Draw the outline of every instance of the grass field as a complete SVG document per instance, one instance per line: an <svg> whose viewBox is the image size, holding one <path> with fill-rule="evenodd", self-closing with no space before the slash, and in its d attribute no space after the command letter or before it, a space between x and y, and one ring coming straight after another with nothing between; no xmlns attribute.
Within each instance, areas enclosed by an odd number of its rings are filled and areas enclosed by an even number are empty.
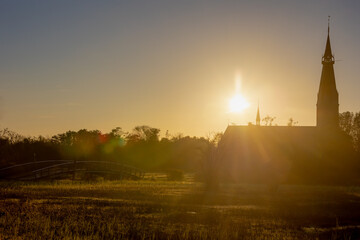
<svg viewBox="0 0 360 240"><path fill-rule="evenodd" d="M151 180L133 181L100 181L92 183L64 181L31 183L9 182L0 182L0 239L360 239L360 188L350 187L280 186L277 192L270 192L266 186L258 185L222 185L218 191L206 191L201 183L193 182L190 178L182 182L171 182L155 178Z"/></svg>

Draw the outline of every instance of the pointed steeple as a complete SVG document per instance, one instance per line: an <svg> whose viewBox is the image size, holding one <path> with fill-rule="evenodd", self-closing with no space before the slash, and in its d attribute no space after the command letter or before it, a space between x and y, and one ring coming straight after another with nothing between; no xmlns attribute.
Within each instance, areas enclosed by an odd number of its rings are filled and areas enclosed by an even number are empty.
<svg viewBox="0 0 360 240"><path fill-rule="evenodd" d="M326 45L324 54L322 60L324 62L334 62L334 58L332 54L330 40L329 33L330 29L329 25L330 17L329 15L328 22L328 32Z"/></svg>
<svg viewBox="0 0 360 240"><path fill-rule="evenodd" d="M256 119L256 125L259 126L260 126L260 112L259 107L259 103L258 101L258 105Z"/></svg>
<svg viewBox="0 0 360 240"><path fill-rule="evenodd" d="M338 93L336 87L335 77L334 70L333 66L335 62L332 53L330 44L329 29L329 23L328 26L328 33L325 51L322 60L322 70L320 83L317 101L317 126L322 127L339 127L339 108Z"/></svg>

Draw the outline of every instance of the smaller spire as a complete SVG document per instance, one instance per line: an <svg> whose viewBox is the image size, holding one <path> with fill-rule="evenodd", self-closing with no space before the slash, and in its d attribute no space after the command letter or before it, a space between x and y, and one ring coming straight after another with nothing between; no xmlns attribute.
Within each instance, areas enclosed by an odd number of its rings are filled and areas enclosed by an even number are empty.
<svg viewBox="0 0 360 240"><path fill-rule="evenodd" d="M256 125L259 126L260 126L260 115L259 104L259 100L258 103L257 113L256 120Z"/></svg>

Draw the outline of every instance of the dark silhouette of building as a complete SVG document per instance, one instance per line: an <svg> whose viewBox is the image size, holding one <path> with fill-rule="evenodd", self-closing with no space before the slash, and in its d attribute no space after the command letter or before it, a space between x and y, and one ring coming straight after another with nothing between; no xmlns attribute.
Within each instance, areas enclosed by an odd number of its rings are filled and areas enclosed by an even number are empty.
<svg viewBox="0 0 360 240"><path fill-rule="evenodd" d="M319 127L338 127L339 123L339 107L338 92L336 86L334 70L333 66L335 61L331 49L329 31L329 25L328 28L328 33L326 45L325 52L322 59L322 65L323 65L318 95L317 102L317 118L316 125Z"/></svg>
<svg viewBox="0 0 360 240"><path fill-rule="evenodd" d="M317 126L260 126L260 114L258 105L256 120L256 125L243 126L229 125L219 143L219 157L224 178L231 180L246 182L279 183L283 182L292 183L343 184L353 181L353 170L357 168L353 157L354 153L351 142L351 138L342 131L339 126L339 105L333 65L334 57L331 50L329 28L325 51L322 61L323 65L317 101Z"/></svg>

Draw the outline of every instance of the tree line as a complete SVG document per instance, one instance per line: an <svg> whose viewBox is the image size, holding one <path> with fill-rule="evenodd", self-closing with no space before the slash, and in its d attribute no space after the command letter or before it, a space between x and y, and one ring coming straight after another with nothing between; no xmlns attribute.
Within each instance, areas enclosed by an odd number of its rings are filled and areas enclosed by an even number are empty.
<svg viewBox="0 0 360 240"><path fill-rule="evenodd" d="M25 137L10 130L5 128L0 131L0 168L18 164L48 160L80 160L113 161L140 168L146 171L154 171L174 169L178 169L186 172L210 172L215 170L210 167L216 165L215 162L222 161L221 159L215 159L216 145L221 139L222 133L216 133L211 136L206 137L196 137L184 136L180 134L173 136L166 132L165 137L160 137L160 129L144 125L134 127L129 133L119 127L112 129L110 132L104 133L98 130L92 130L82 129L78 131L69 131L55 135L51 137ZM339 124L341 129L351 137L354 148L359 154L360 150L360 112L344 112L339 115Z"/></svg>
<svg viewBox="0 0 360 240"><path fill-rule="evenodd" d="M204 167L208 153L221 134L214 134L214 137L196 137L184 136L180 134L172 136L167 132L164 137L160 137L160 129L144 125L142 126L136 126L131 132L125 132L122 128L118 127L113 129L107 133L103 133L98 130L92 130L82 129L78 131L69 131L46 138L41 136L39 137L24 137L8 129L0 130L0 168L8 166L36 161L53 160L79 160L114 161L143 169L147 171L155 171L171 169L177 169L188 172L201 172Z"/></svg>

